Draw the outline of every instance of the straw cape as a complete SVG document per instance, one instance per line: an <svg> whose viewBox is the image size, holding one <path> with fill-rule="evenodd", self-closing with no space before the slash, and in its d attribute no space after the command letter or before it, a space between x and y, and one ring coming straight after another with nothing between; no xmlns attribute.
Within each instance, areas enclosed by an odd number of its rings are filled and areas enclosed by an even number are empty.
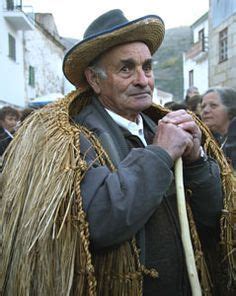
<svg viewBox="0 0 236 296"><path fill-rule="evenodd" d="M90 249L89 230L80 190L80 183L89 168L80 153L80 142L82 137L86 137L97 153L97 159L101 165L106 164L112 172L115 168L95 135L84 127L73 123L70 116L75 110L80 111L86 103L90 96L89 92L81 92L76 90L57 102L47 106L27 118L11 143L5 157L2 185L3 217L3 259L1 263L1 279L2 295L53 295L57 296L72 295L90 295L141 296L143 275L157 277L157 272L153 270L148 270L139 263L139 253L134 239L126 242L118 247L100 254L94 254ZM227 284L231 285L235 279L235 260L233 253L233 218L232 212L235 195L235 189L232 177L232 173L221 151L216 145L207 128L196 118L203 134L204 146L207 152L219 161L225 197L221 223L221 247L225 277ZM197 267L204 295L211 295L211 283L205 265L203 256L191 212L189 218ZM156 122L169 111L154 105L148 112Z"/></svg>
<svg viewBox="0 0 236 296"><path fill-rule="evenodd" d="M84 77L84 69L98 56L113 46L134 41L141 41L147 44L151 53L155 52L162 42L164 35L164 24L158 16L149 16L130 22L122 16L122 11L114 10L94 21L86 32L85 39L73 47L65 56L63 68L65 75L78 89L60 100L39 110L27 118L16 134L5 155L1 187L2 191L3 211L2 215L3 243L0 284L2 295L43 295L62 296L66 295L141 296L143 278L144 274L154 277L158 277L158 271L146 269L139 261L139 252L134 238L114 248L99 253L91 252L89 227L83 207L83 200L81 194L81 182L89 167L81 152L81 140L85 138L96 154L96 164L107 165L111 172L117 170L96 136L84 126L77 125L71 120L73 113L79 113L88 102L92 94ZM202 131L204 148L210 155L218 160L220 165L224 195L224 209L221 220L221 259L223 284L231 286L235 280L235 261L233 249L233 215L235 192L235 185L230 168L222 152L217 146L208 129L196 118ZM202 288L204 295L211 295L211 280L207 270L195 225L189 207L189 219L197 267ZM158 106L154 106L146 112L156 122L169 111Z"/></svg>
<svg viewBox="0 0 236 296"><path fill-rule="evenodd" d="M98 18L89 26L84 35L84 39L69 50L64 59L63 68L64 74L70 82L76 86L76 88L86 88L87 84L84 75L85 68L89 66L90 62L106 51L108 49L120 44L136 41L142 41L147 45L151 53L154 54L161 44L163 40L165 31L164 23L160 17L155 15L148 15L129 22L124 16L122 11L118 9L114 9L104 14Z"/></svg>

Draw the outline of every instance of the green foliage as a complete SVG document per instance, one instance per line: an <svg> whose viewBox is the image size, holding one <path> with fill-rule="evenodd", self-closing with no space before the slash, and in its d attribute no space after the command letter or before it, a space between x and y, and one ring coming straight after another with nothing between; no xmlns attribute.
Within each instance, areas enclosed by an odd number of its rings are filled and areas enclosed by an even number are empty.
<svg viewBox="0 0 236 296"><path fill-rule="evenodd" d="M166 31L165 39L161 47L154 55L154 60L158 62L154 70L156 85L158 88L166 92L172 93L175 98L180 101L182 100L184 95L183 84L183 64L182 54L190 48L192 43L192 32L190 27L182 27L178 28L170 29Z"/></svg>
<svg viewBox="0 0 236 296"><path fill-rule="evenodd" d="M174 67L178 61L178 57L175 56L170 58L168 59L167 59L160 64L159 67L160 69L164 69L170 67Z"/></svg>

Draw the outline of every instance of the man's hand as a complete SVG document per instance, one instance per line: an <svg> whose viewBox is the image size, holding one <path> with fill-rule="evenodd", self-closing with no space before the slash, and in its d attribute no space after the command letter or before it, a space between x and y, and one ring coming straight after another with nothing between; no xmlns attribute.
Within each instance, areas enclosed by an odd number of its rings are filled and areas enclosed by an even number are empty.
<svg viewBox="0 0 236 296"><path fill-rule="evenodd" d="M158 128L156 134L154 138L153 144L161 147L167 151L170 155L174 161L181 156L185 162L190 163L196 160L200 157L201 132L191 115L184 110L178 110L169 113L160 120L158 124Z"/></svg>

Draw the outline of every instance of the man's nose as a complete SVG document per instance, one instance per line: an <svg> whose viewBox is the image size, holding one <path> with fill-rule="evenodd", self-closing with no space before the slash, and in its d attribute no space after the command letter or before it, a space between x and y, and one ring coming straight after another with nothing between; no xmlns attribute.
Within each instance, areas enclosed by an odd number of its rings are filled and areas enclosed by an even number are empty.
<svg viewBox="0 0 236 296"><path fill-rule="evenodd" d="M143 87L148 85L149 78L146 75L145 71L141 70L137 70L135 74L134 83L134 85L139 85Z"/></svg>

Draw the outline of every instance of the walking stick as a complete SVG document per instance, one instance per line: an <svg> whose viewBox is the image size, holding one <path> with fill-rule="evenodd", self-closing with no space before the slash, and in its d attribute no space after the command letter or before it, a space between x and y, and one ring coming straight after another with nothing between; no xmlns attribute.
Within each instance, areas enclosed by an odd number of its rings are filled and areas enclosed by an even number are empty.
<svg viewBox="0 0 236 296"><path fill-rule="evenodd" d="M201 288L196 267L194 253L191 241L189 226L188 222L186 206L184 189L183 182L183 169L182 158L178 158L175 164L175 178L176 184L177 200L177 204L179 216L181 232L181 237L184 250L187 269L188 275L193 296L202 296Z"/></svg>

